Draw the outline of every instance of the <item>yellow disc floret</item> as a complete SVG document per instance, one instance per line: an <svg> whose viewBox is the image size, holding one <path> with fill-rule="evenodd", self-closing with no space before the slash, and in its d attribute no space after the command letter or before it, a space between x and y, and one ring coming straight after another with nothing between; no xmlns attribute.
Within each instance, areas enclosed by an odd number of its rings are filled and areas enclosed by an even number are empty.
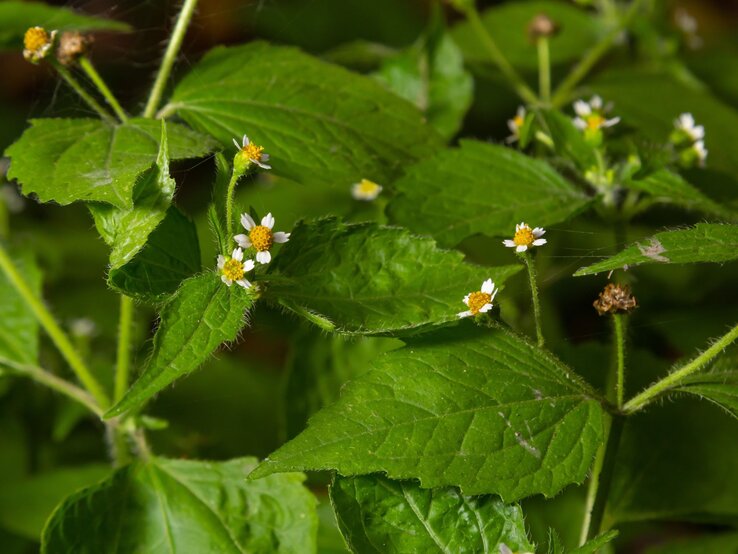
<svg viewBox="0 0 738 554"><path fill-rule="evenodd" d="M241 150L242 156L249 160L254 160L258 161L260 160L265 147L257 145L251 142L243 146Z"/></svg>
<svg viewBox="0 0 738 554"><path fill-rule="evenodd" d="M521 225L516 231L513 240L516 246L526 246L530 247L533 243L535 239L535 236L532 229L526 225Z"/></svg>
<svg viewBox="0 0 738 554"><path fill-rule="evenodd" d="M270 228L263 225L259 225L253 227L249 232L249 239L254 248L259 252L269 251L274 241L273 234Z"/></svg>
<svg viewBox="0 0 738 554"><path fill-rule="evenodd" d="M524 117L519 114L517 114L512 120L515 127L520 128L524 123Z"/></svg>
<svg viewBox="0 0 738 554"><path fill-rule="evenodd" d="M223 275L228 279L232 281L237 281L241 280L244 276L244 264L240 261L234 258L230 258L223 264L222 271Z"/></svg>
<svg viewBox="0 0 738 554"><path fill-rule="evenodd" d="M599 129L605 124L606 120L602 115L596 113L591 115L586 118L587 128L592 131Z"/></svg>
<svg viewBox="0 0 738 554"><path fill-rule="evenodd" d="M477 315L483 307L487 304L491 303L492 297L490 294L480 291L476 291L469 294L468 300L467 304L472 315Z"/></svg>
<svg viewBox="0 0 738 554"><path fill-rule="evenodd" d="M24 48L31 51L37 51L50 43L50 36L44 28L40 27L32 27L27 30L24 37Z"/></svg>

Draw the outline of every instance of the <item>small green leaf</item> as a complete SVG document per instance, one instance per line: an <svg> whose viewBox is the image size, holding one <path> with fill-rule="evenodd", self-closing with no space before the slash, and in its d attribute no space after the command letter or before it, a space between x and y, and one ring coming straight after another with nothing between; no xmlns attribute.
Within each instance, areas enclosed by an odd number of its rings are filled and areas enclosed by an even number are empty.
<svg viewBox="0 0 738 554"><path fill-rule="evenodd" d="M288 306L297 306L296 312L307 309L332 322L338 331L347 334L385 334L413 331L423 326L456 321L465 307L462 301L466 294L479 288L484 280L490 278L499 286L519 270L520 266L485 268L465 263L460 253L438 249L433 240L412 235L403 229L379 226L373 223L343 224L332 218L296 225L289 241L269 267L270 274L275 276L265 296Z"/></svg>
<svg viewBox="0 0 738 554"><path fill-rule="evenodd" d="M201 258L197 232L194 224L175 207L171 206L167 211L164 219L148 237L145 246L125 265L110 270L108 276L108 285L122 293L149 302L159 302L176 291L182 282L201 270Z"/></svg>
<svg viewBox="0 0 738 554"><path fill-rule="evenodd" d="M501 545L506 545L513 551L534 551L527 537L522 512L518 505L506 505L497 497L490 495L471 497L462 495L456 488L423 489L411 481L394 481L381 476L342 477L336 475L330 489L331 501L335 509L340 529L353 552L364 554L416 553L466 553L481 552L498 553Z"/></svg>
<svg viewBox="0 0 738 554"><path fill-rule="evenodd" d="M621 268L653 263L674 264L701 263L709 262L719 263L738 259L738 225L714 224L703 223L689 229L661 232L634 245L627 248L618 254L604 261L580 269L573 275L578 276L589 275Z"/></svg>
<svg viewBox="0 0 738 554"><path fill-rule="evenodd" d="M561 222L586 208L590 201L586 195L565 180L544 162L527 156L510 148L463 139L460 148L447 149L408 169L406 175L394 184L398 195L389 203L389 215L392 220L416 232L433 236L442 246L454 246L467 237L480 233L491 236L507 236L514 233L515 225L524 220L534 226L544 226Z"/></svg>
<svg viewBox="0 0 738 554"><path fill-rule="evenodd" d="M281 471L334 469L345 476L384 472L392 479L419 479L423 488L457 486L467 494L498 494L509 502L534 494L555 495L567 485L584 481L603 434L603 409L583 381L551 355L506 330L463 325L445 334L427 335L408 341L408 346L379 357L372 370L345 386L338 402L315 415L304 432L268 457L251 476L255 478Z"/></svg>
<svg viewBox="0 0 738 554"><path fill-rule="evenodd" d="M54 7L38 2L10 1L1 1L0 6L0 50L16 50L20 53L23 48L23 38L27 29L36 26L42 26L48 30L69 31L130 31L131 27L125 23L107 19L79 14L71 9L60 7Z"/></svg>
<svg viewBox="0 0 738 554"><path fill-rule="evenodd" d="M14 362L34 365L38 363L39 325L36 317L31 309L8 280L4 272L0 271L0 356ZM41 273L31 253L26 250L12 249L10 254L19 271L31 289L38 297L41 293Z"/></svg>
<svg viewBox="0 0 738 554"><path fill-rule="evenodd" d="M161 123L151 119L132 119L126 124L111 126L99 120L89 119L36 119L17 141L6 150L5 155L12 159L8 177L19 180L24 194L35 193L41 202L54 201L63 205L82 200L108 203L122 209L132 209L134 200L134 189L138 178L156 162L160 143ZM172 160L201 157L212 151L215 145L212 140L179 124L168 123L169 155Z"/></svg>
<svg viewBox="0 0 738 554"><path fill-rule="evenodd" d="M191 552L198 553L242 554L246 552L264 552L284 554L310 554L316 551L317 517L315 511L315 498L302 484L305 476L298 474L275 476L264 482L249 482L244 477L257 464L254 458L246 458L216 463L156 458L148 462L137 462L119 470L109 479L72 495L59 506L47 524L42 537L41 553L73 552L77 554L161 552L170 554Z"/></svg>
<svg viewBox="0 0 738 554"><path fill-rule="evenodd" d="M234 340L246 322L247 313L254 301L252 294L238 285L226 286L217 275L210 271L184 281L177 292L162 309L159 327L154 338L153 352L147 366L122 399L105 414L106 419L138 408L150 398L175 380L197 369L222 343Z"/></svg>
<svg viewBox="0 0 738 554"><path fill-rule="evenodd" d="M596 554L600 549L614 540L619 534L615 529L601 534L592 539L583 545L575 549L570 551L570 554Z"/></svg>
<svg viewBox="0 0 738 554"><path fill-rule="evenodd" d="M351 183L366 177L381 183L387 183L401 173L406 165L428 155L440 146L440 138L432 128L424 123L420 111L388 91L372 79L354 74L293 49L256 42L244 46L228 48L217 48L208 53L178 85L166 110L175 112L195 127L209 133L231 148L233 138L248 134L253 141L263 146L270 155L274 173L301 182L330 184L347 189Z"/></svg>

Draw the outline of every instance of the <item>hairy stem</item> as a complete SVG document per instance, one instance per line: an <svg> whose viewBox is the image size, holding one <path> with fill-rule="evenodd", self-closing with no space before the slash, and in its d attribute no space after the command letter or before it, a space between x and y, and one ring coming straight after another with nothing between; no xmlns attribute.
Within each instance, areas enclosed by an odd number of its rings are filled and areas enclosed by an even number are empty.
<svg viewBox="0 0 738 554"><path fill-rule="evenodd" d="M615 27L582 58L557 88L552 99L552 105L555 107L560 107L568 100L569 96L573 90L589 73L593 68L610 49L625 28L630 26L631 22L637 14L644 0L633 0L622 18L620 24Z"/></svg>
<svg viewBox="0 0 738 554"><path fill-rule="evenodd" d="M128 118L118 101L102 78L92 64L90 60L86 56L82 56L79 60L80 67L82 68L112 108L122 123L126 123Z"/></svg>
<svg viewBox="0 0 738 554"><path fill-rule="evenodd" d="M679 385L685 378L703 368L732 343L738 339L738 324L701 354L688 363L683 366L652 385L627 402L623 407L623 411L628 414L638 411L650 403L657 397L672 388Z"/></svg>
<svg viewBox="0 0 738 554"><path fill-rule="evenodd" d="M532 104L538 104L538 98L531 88L527 85L523 79L504 56L484 25L475 6L472 5L464 9L464 13L471 26L492 60L511 84L521 98L526 102Z"/></svg>
<svg viewBox="0 0 738 554"><path fill-rule="evenodd" d="M226 202L226 235L225 240L229 243L233 236L233 206L236 186L240 177L240 175L234 171L233 173L227 189Z"/></svg>
<svg viewBox="0 0 738 554"><path fill-rule="evenodd" d="M535 323L536 331L537 343L539 347L543 347L545 343L544 337L542 332L541 319L541 312L538 289L536 271L534 262L530 254L527 251L520 254L526 265L529 279Z"/></svg>
<svg viewBox="0 0 738 554"><path fill-rule="evenodd" d="M539 79L539 94L542 104L549 104L551 96L551 78L550 59L549 42L547 37L542 37L537 40Z"/></svg>
<svg viewBox="0 0 738 554"><path fill-rule="evenodd" d="M624 401L624 384L625 362L625 319L627 316L620 314L613 314L614 340L614 344L616 356L617 377L615 385L616 395L616 402L619 409L622 409Z"/></svg>
<svg viewBox="0 0 738 554"><path fill-rule="evenodd" d="M0 268L6 275L10 282L31 310L80 381L96 400L102 408L108 408L109 400L105 391L91 372L72 345L69 339L54 319L41 300L37 298L20 273L17 269L4 247L0 244Z"/></svg>
<svg viewBox="0 0 738 554"><path fill-rule="evenodd" d="M154 116L160 103L175 60L181 47L183 40L197 4L197 0L184 0L177 22L171 36L155 81L153 85L144 111L143 116L149 118Z"/></svg>
<svg viewBox="0 0 738 554"><path fill-rule="evenodd" d="M46 386L62 394L84 406L97 416L101 417L103 412L93 397L86 391L65 380L60 378L48 371L36 366L24 364L20 364L4 358L0 358L0 366L6 367L13 373L30 378L37 382Z"/></svg>
<svg viewBox="0 0 738 554"><path fill-rule="evenodd" d="M58 73L77 94L104 120L109 123L114 124L115 120L111 114L100 105L95 98L90 95L65 67L53 59L51 63Z"/></svg>
<svg viewBox="0 0 738 554"><path fill-rule="evenodd" d="M120 300L120 307L118 337L114 393L114 403L120 401L124 395L128 387L130 366L130 347L131 329L133 314L133 301L129 296L121 295Z"/></svg>

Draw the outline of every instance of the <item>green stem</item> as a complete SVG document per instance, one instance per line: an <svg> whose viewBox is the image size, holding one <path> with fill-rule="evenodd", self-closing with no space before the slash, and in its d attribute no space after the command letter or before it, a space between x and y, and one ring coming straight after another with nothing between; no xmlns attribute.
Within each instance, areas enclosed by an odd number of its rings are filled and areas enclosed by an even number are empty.
<svg viewBox="0 0 738 554"><path fill-rule="evenodd" d="M549 42L547 37L542 37L537 40L539 79L539 95L542 103L549 104L551 97L551 80L550 59Z"/></svg>
<svg viewBox="0 0 738 554"><path fill-rule="evenodd" d="M236 186L240 177L241 176L234 171L228 186L226 200L226 231L227 229L225 240L229 242L233 236L233 206Z"/></svg>
<svg viewBox="0 0 738 554"><path fill-rule="evenodd" d="M86 56L82 56L79 60L80 67L82 68L112 108L122 123L126 123L128 119L126 114L113 94L107 85L92 64L90 60Z"/></svg>
<svg viewBox="0 0 738 554"><path fill-rule="evenodd" d="M615 461L625 420L623 416L610 416L606 439L600 446L597 452L588 487L584 516L581 529L579 545L583 545L590 539L595 537L600 532L605 509L610 490Z"/></svg>
<svg viewBox="0 0 738 554"><path fill-rule="evenodd" d="M518 94L526 103L533 104L538 104L538 97L525 82L504 56L500 50L484 25L475 6L471 5L463 11L467 19L492 60L509 81Z"/></svg>
<svg viewBox="0 0 738 554"><path fill-rule="evenodd" d="M619 25L614 28L582 58L557 88L553 95L552 104L555 107L561 107L568 99L572 91L610 49L625 28L629 27L633 19L638 12L643 0L633 0L631 4L623 17Z"/></svg>
<svg viewBox="0 0 738 554"><path fill-rule="evenodd" d="M197 0L184 0L177 22L173 31L158 73L150 93L143 115L148 118L153 117L157 109L160 102L175 60L179 51L188 27L197 4Z"/></svg>
<svg viewBox="0 0 738 554"><path fill-rule="evenodd" d="M622 409L624 401L624 384L625 362L625 320L626 316L622 314L613 314L614 338L614 343L616 355L617 371L617 377L615 386L616 390L616 402L619 409Z"/></svg>
<svg viewBox="0 0 738 554"><path fill-rule="evenodd" d="M109 400L107 394L73 347L69 339L56 322L41 300L37 298L15 266L5 249L0 244L0 267L16 290L32 311L37 319L81 382L102 408L108 408Z"/></svg>
<svg viewBox="0 0 738 554"><path fill-rule="evenodd" d="M131 329L133 314L133 301L129 296L121 295L120 300L120 307L118 337L114 395L114 403L120 401L124 395L128 387L130 366L130 347Z"/></svg>
<svg viewBox="0 0 738 554"><path fill-rule="evenodd" d="M9 370L19 375L28 377L62 394L84 406L100 418L103 412L95 400L88 392L49 372L39 367L25 364L20 364L4 358L0 358L0 365L7 367Z"/></svg>
<svg viewBox="0 0 738 554"><path fill-rule="evenodd" d="M535 265L531 256L527 251L520 254L525 262L527 269L529 278L535 322L537 341L538 347L543 347L545 342L542 331L541 320L541 313Z"/></svg>
<svg viewBox="0 0 738 554"><path fill-rule="evenodd" d="M638 411L647 405L656 397L670 389L680 384L685 378L701 369L711 361L733 342L738 339L738 324L701 354L679 369L671 373L659 381L652 385L630 400L623 407L623 411L628 414Z"/></svg>
<svg viewBox="0 0 738 554"><path fill-rule="evenodd" d="M102 119L109 123L114 124L115 120L112 115L99 104L82 86L72 75L66 68L56 61L52 60L51 63L52 65L60 75L75 92L95 111L99 114Z"/></svg>

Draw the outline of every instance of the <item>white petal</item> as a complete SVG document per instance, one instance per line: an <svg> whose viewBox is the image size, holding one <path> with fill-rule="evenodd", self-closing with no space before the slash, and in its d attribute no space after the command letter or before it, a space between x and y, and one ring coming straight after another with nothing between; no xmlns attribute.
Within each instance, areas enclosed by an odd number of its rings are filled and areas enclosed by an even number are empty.
<svg viewBox="0 0 738 554"><path fill-rule="evenodd" d="M493 305L491 303L487 303L481 307L479 311L482 313L485 313L492 309Z"/></svg>
<svg viewBox="0 0 738 554"><path fill-rule="evenodd" d="M243 258L243 250L240 248L235 248L232 253L232 258L240 262Z"/></svg>
<svg viewBox="0 0 738 554"><path fill-rule="evenodd" d="M507 240L503 240L503 244L507 247L515 247L516 245L514 241L513 240L505 239Z"/></svg>
<svg viewBox="0 0 738 554"><path fill-rule="evenodd" d="M250 140L248 136L245 133L242 138L242 144L244 147L249 145L250 144Z"/></svg>
<svg viewBox="0 0 738 554"><path fill-rule="evenodd" d="M232 282L230 279L229 279L224 275L222 275L221 278L222 282L226 284L227 286L231 286Z"/></svg>
<svg viewBox="0 0 738 554"><path fill-rule="evenodd" d="M574 104L574 110L576 114L582 117L586 116L591 114L592 110L589 104L582 100L577 100Z"/></svg>
<svg viewBox="0 0 738 554"><path fill-rule="evenodd" d="M470 295L471 294L467 294L463 299L463 303L467 305L468 306Z"/></svg>
<svg viewBox="0 0 738 554"><path fill-rule="evenodd" d="M512 550L505 544L503 543L499 545L499 554L513 554Z"/></svg>
<svg viewBox="0 0 738 554"><path fill-rule="evenodd" d="M584 130L587 128L587 124L582 118L576 117L573 121L574 126L578 129L580 130Z"/></svg>
<svg viewBox="0 0 738 554"><path fill-rule="evenodd" d="M280 232L276 232L274 233L273 234L273 241L276 243L285 243L289 240L290 234L291 233Z"/></svg>
<svg viewBox="0 0 738 554"><path fill-rule="evenodd" d="M262 218L261 223L261 225L271 229L273 228L275 221L275 219L270 212Z"/></svg>
<svg viewBox="0 0 738 554"><path fill-rule="evenodd" d="M692 131L692 136L694 140L700 140L704 139L705 133L704 126L700 125L699 126L695 126Z"/></svg>
<svg viewBox="0 0 738 554"><path fill-rule="evenodd" d="M520 245L516 247L516 252L524 252L528 249L527 245Z"/></svg>
<svg viewBox="0 0 738 554"><path fill-rule="evenodd" d="M243 264L243 268L244 272L248 272L253 270L255 267L255 262L251 259L247 259Z"/></svg>
<svg viewBox="0 0 738 554"><path fill-rule="evenodd" d="M496 296L500 289L496 287L493 293L491 293L491 300L494 300Z"/></svg>
<svg viewBox="0 0 738 554"><path fill-rule="evenodd" d="M517 113L516 111L517 116L518 116L524 119L526 115L526 111L525 107L521 105L517 109Z"/></svg>
<svg viewBox="0 0 738 554"><path fill-rule="evenodd" d="M540 227L537 227L532 230L533 234L536 238L540 237L545 234L546 230Z"/></svg>
<svg viewBox="0 0 738 554"><path fill-rule="evenodd" d="M600 110L602 108L603 104L602 98L598 95L594 95L590 100L589 104L592 108L596 110Z"/></svg>
<svg viewBox="0 0 738 554"><path fill-rule="evenodd" d="M509 130L513 133L513 137L517 139L518 128L514 120L511 119L507 121L507 123Z"/></svg>
<svg viewBox="0 0 738 554"><path fill-rule="evenodd" d="M251 287L251 283L248 280L244 279L240 279L235 282L244 288L247 289Z"/></svg>
<svg viewBox="0 0 738 554"><path fill-rule="evenodd" d="M262 264L268 264L271 260L271 255L269 251L264 251L262 252L257 252L256 257L256 261Z"/></svg>
<svg viewBox="0 0 738 554"><path fill-rule="evenodd" d="M546 244L548 240L544 239L535 239L532 244L535 246L541 246Z"/></svg>
<svg viewBox="0 0 738 554"><path fill-rule="evenodd" d="M470 311L465 311L457 314L458 317L460 318L464 318L472 316L472 312Z"/></svg>
<svg viewBox="0 0 738 554"><path fill-rule="evenodd" d="M619 123L621 118L619 117L613 117L615 118L608 119L603 123L603 127L611 127Z"/></svg>
<svg viewBox="0 0 738 554"><path fill-rule="evenodd" d="M271 166L267 164L265 164L258 160L254 159L250 159L250 161L254 163L263 169L267 169L267 170L271 169Z"/></svg>
<svg viewBox="0 0 738 554"><path fill-rule="evenodd" d="M481 292L491 295L494 290L495 286L491 279L488 279L483 282L481 289Z"/></svg>
<svg viewBox="0 0 738 554"><path fill-rule="evenodd" d="M236 147L236 148L240 150L242 147L234 137L233 142Z"/></svg>
<svg viewBox="0 0 738 554"><path fill-rule="evenodd" d="M244 234L240 234L233 237L240 247L246 249L251 247L251 242L248 236Z"/></svg>
<svg viewBox="0 0 738 554"><path fill-rule="evenodd" d="M244 212L241 216L240 220L242 225L246 230L251 230L254 226L255 228L256 224L252 217L248 214Z"/></svg>
<svg viewBox="0 0 738 554"><path fill-rule="evenodd" d="M224 256L222 255L218 255L217 260L217 267L218 269L222 269L226 261Z"/></svg>

